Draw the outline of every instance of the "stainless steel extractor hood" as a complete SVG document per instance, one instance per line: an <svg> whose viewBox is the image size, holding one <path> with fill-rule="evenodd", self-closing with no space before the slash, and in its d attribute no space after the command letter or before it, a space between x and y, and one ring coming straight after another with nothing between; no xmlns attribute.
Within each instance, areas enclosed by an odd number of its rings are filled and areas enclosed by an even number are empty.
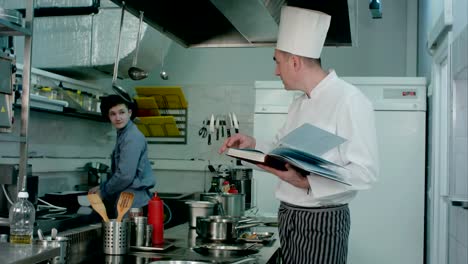
<svg viewBox="0 0 468 264"><path fill-rule="evenodd" d="M109 0L42 0L36 3L35 14L40 16L35 17L33 33L34 37L33 44L33 67L45 70L80 80L107 78L112 75L117 47L121 9ZM138 67L150 71L159 65L167 53L171 40L150 26L143 24L140 39L140 45L138 55ZM128 78L128 70L132 65L133 58L136 52L136 42L139 19L126 11L122 32L118 78ZM21 10L24 6L24 1L6 0L5 8ZM15 49L22 50L22 41L15 39ZM86 13L87 10L93 10L97 13ZM20 56L16 60L21 61Z"/></svg>
<svg viewBox="0 0 468 264"><path fill-rule="evenodd" d="M140 11L144 11L145 16L144 21L184 47L242 47L275 46L281 7L285 5L296 6L321 11L331 15L332 19L325 45L330 46L353 46L357 45L356 33L356 0L198 0L194 1L176 0L159 0L153 1L125 0L126 9L135 16L138 16ZM122 7L122 0L110 0L118 5Z"/></svg>

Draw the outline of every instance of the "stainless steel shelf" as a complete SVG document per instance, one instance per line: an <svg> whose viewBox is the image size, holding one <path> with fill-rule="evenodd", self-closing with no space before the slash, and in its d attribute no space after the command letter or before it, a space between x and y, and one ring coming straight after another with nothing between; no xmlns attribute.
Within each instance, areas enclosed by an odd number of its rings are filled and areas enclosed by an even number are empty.
<svg viewBox="0 0 468 264"><path fill-rule="evenodd" d="M32 34L31 30L28 29L24 27L19 26L8 21L0 18L0 35L3 36L31 36Z"/></svg>

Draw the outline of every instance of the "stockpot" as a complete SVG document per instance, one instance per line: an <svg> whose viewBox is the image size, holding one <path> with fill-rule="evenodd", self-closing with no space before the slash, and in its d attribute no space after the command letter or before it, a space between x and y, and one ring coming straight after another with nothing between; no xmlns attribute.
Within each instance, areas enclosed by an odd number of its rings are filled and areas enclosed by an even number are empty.
<svg viewBox="0 0 468 264"><path fill-rule="evenodd" d="M201 193L201 200L208 201L216 202L220 208L218 208L217 213L221 215L236 217L244 216L245 206L245 194L237 193L239 194L227 193Z"/></svg>
<svg viewBox="0 0 468 264"><path fill-rule="evenodd" d="M187 201L186 204L188 205L189 211L189 227L191 228L195 228L196 226L196 221L197 217L205 217L209 216L214 215L214 211L215 203L207 201Z"/></svg>
<svg viewBox="0 0 468 264"><path fill-rule="evenodd" d="M199 237L206 240L217 241L231 241L235 240L239 238L240 230L252 227L259 225L259 222L254 222L250 219L244 219L239 217L223 216L217 216L201 217L197 217L196 226L196 231Z"/></svg>

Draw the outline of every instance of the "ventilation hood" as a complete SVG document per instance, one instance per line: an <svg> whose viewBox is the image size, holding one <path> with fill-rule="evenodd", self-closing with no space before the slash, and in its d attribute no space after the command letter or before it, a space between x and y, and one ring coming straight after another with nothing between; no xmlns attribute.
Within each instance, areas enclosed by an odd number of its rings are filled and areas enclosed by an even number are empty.
<svg viewBox="0 0 468 264"><path fill-rule="evenodd" d="M241 47L274 46L276 42L281 6L286 5L301 7L321 11L332 16L330 28L325 42L325 46L356 46L357 42L355 38L356 26L356 0L200 0L194 1L174 0L143 1L139 0L125 0L126 9L137 18L140 11L144 11L144 21L148 24L184 47ZM110 0L121 7L123 0Z"/></svg>
<svg viewBox="0 0 468 264"><path fill-rule="evenodd" d="M109 0L42 0L36 2L33 32L34 37L33 44L32 59L33 67L38 68L80 80L107 78L112 75L116 53L116 49L118 40L121 9ZM141 32L137 62L137 66L145 70L150 71L160 65L172 41L157 30L143 23ZM118 78L128 78L128 69L132 66L133 58L136 52L136 44L139 22L139 18L125 11L125 16L122 31ZM25 1L8 0L4 3L6 8L22 10ZM23 40L15 39L15 50L23 50ZM22 54L18 53L17 61L21 61Z"/></svg>

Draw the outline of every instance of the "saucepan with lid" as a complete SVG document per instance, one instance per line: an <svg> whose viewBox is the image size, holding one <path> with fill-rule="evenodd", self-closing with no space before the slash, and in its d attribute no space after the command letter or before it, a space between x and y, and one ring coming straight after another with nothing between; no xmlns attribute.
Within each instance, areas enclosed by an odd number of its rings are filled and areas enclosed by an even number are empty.
<svg viewBox="0 0 468 264"><path fill-rule="evenodd" d="M196 226L196 231L199 237L205 240L218 241L233 241L239 238L240 234L240 230L246 229L252 227L258 226L261 222L252 221L252 219L246 218L226 216L210 216L208 217L197 217Z"/></svg>

